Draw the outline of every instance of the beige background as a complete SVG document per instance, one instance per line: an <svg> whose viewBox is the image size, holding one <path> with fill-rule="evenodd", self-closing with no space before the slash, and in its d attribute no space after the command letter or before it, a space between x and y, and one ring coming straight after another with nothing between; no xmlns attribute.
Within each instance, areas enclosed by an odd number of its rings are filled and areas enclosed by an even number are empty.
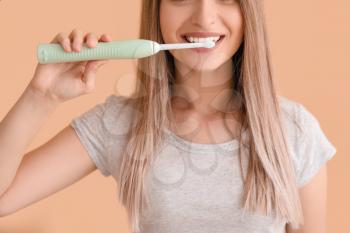
<svg viewBox="0 0 350 233"><path fill-rule="evenodd" d="M347 121L350 117L349 64L350 41L349 14L350 4L347 0L317 1L279 1L265 0L266 12L274 73L279 93L304 104L316 116L329 139L338 148L338 153L329 163L328 222L328 232L348 232L350 225L348 218L350 189L348 184L350 176L349 157L350 149L347 142L350 125ZM63 0L59 1L37 0L32 1L0 0L0 26L1 30L0 47L0 114L1 120L16 101L31 79L36 65L36 44L49 42L59 31L69 32L76 27L99 34L107 33L114 39L132 39L138 36L140 0L126 1L115 0L85 1L80 0L73 1ZM125 212L116 198L117 191L113 178L106 179L98 172L94 172L83 180L45 199L4 218L0 218L0 233L61 233L130 232ZM135 61L127 60L113 60L99 70L96 91L93 93L62 104L44 125L28 150L32 150L46 141L68 124L72 118L87 110L113 93L128 96L133 86Z"/></svg>

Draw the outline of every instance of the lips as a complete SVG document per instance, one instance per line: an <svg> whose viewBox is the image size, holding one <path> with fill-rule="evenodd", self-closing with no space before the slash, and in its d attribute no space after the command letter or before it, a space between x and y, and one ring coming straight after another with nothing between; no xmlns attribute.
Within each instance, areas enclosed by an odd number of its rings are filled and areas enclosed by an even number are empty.
<svg viewBox="0 0 350 233"><path fill-rule="evenodd" d="M199 37L203 38L204 37L209 37L224 36L224 33L210 32L191 32L187 33L184 33L181 35L182 37L186 36Z"/></svg>
<svg viewBox="0 0 350 233"><path fill-rule="evenodd" d="M187 36L183 36L181 37L183 42L192 43L194 43L189 41L188 41L186 37ZM225 36L220 36L220 38L214 43L217 43L222 40ZM207 37L202 37L205 38Z"/></svg>
<svg viewBox="0 0 350 233"><path fill-rule="evenodd" d="M220 37L220 39L216 42L214 47L210 48L192 48L191 50L195 51L199 53L206 53L211 52L216 50L216 47L217 49L219 45L221 45L223 38L224 37Z"/></svg>
<svg viewBox="0 0 350 233"><path fill-rule="evenodd" d="M191 33L187 33L181 34L181 37L184 42L190 43L192 42L187 41L186 37L196 37L200 38L215 37L220 36L219 40L215 42L217 43L222 40L225 36L225 35L221 33L211 32L189 32Z"/></svg>

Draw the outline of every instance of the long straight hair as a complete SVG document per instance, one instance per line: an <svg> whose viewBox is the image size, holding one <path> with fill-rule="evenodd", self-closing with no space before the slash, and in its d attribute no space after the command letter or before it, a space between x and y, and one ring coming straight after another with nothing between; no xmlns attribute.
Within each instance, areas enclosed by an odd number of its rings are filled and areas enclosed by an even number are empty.
<svg viewBox="0 0 350 233"><path fill-rule="evenodd" d="M240 47L231 59L235 68L233 77L235 85L233 91L241 96L241 106L239 110L242 115L242 121L239 140L240 145L239 155L242 171L242 161L241 157L243 144L242 135L243 130L247 130L249 140L247 144L249 156L249 161L244 182L242 206L245 210L253 212L263 210L265 214L274 212L279 218L283 218L295 228L303 223L303 215L290 154L281 122L280 109L273 81L270 60L270 54L263 10L263 4L261 0L238 1L241 9L244 21L244 39ZM133 104L138 113L132 120L132 126L127 134L126 144L120 167L119 180L119 199L127 211L134 232L140 232L140 217L145 204L149 202L145 191L144 178L165 138L162 129L169 126L171 122L168 115L171 110L170 100L171 96L171 87L174 82L175 72L174 59L168 51L161 51L156 55L144 58L138 60L136 86L135 90L130 99L137 99ZM160 28L160 0L143 0L141 10L140 38L164 43Z"/></svg>

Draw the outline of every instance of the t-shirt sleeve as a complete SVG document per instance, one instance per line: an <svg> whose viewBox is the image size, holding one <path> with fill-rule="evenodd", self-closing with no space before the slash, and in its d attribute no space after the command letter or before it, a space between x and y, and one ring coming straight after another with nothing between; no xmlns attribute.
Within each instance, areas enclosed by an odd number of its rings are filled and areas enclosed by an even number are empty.
<svg viewBox="0 0 350 233"><path fill-rule="evenodd" d="M96 166L103 176L107 177L111 175L109 167L109 160L106 148L107 136L106 130L103 121L104 114L106 110L107 105L111 97L108 97L105 102L97 104L92 108L72 120L70 124L74 129L80 140L82 144L85 148L87 150L88 154Z"/></svg>
<svg viewBox="0 0 350 233"><path fill-rule="evenodd" d="M299 188L307 184L317 173L321 167L323 165L334 156L336 152L336 148L329 140L323 131L319 122L316 118L306 107L299 103L297 113L299 120L301 128L301 134L298 134L297 158L297 184Z"/></svg>

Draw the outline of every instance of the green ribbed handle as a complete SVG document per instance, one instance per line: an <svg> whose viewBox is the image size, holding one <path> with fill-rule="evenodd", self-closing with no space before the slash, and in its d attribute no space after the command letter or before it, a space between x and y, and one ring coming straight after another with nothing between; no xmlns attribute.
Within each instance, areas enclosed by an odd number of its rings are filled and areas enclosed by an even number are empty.
<svg viewBox="0 0 350 233"><path fill-rule="evenodd" d="M141 39L137 39L133 40L125 40L106 42L98 42L95 48L91 48L87 47L84 43L80 52L65 52L63 48L60 44L39 44L37 48L37 56L39 63L43 64L52 63L69 62L73 62L91 60L116 59L135 59L150 56L156 53L154 49L154 41Z"/></svg>

